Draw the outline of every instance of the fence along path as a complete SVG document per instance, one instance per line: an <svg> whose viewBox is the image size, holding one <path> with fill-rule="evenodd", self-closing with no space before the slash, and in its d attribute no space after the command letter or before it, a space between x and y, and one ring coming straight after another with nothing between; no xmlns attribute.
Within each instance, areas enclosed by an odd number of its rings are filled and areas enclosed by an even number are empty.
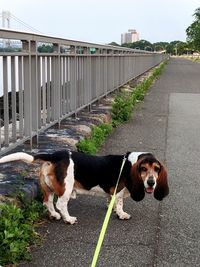
<svg viewBox="0 0 200 267"><path fill-rule="evenodd" d="M30 139L30 143L33 136L37 136L39 132L61 121L62 119L75 113L118 88L132 79L140 75L161 62L166 58L165 54L151 52L112 46L95 44L64 39L24 32L20 32L0 29L0 38L3 40L11 40L3 43L12 43L13 40L18 40L20 49L0 49L0 112L1 116L0 121L0 154L2 154L18 145L26 140ZM44 44L50 45L52 51L45 53L38 51L38 47Z"/></svg>

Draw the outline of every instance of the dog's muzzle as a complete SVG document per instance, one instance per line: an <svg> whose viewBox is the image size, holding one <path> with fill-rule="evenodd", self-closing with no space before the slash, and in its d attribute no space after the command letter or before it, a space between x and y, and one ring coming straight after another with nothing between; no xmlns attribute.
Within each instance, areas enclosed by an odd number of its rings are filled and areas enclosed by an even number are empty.
<svg viewBox="0 0 200 267"><path fill-rule="evenodd" d="M146 192L150 194L153 193L155 186L155 180L153 176L149 176L151 177L148 177L147 182L147 187L145 189Z"/></svg>

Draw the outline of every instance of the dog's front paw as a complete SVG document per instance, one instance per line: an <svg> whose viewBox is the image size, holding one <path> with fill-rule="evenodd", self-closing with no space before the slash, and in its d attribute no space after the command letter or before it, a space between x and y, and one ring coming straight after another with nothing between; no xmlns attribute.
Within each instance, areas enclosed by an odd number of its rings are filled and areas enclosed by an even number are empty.
<svg viewBox="0 0 200 267"><path fill-rule="evenodd" d="M119 219L123 220L127 220L131 218L131 215L125 212L122 213L118 214L117 214L119 218Z"/></svg>
<svg viewBox="0 0 200 267"><path fill-rule="evenodd" d="M70 224L74 224L78 222L76 217L73 217L71 216L64 220L65 222Z"/></svg>

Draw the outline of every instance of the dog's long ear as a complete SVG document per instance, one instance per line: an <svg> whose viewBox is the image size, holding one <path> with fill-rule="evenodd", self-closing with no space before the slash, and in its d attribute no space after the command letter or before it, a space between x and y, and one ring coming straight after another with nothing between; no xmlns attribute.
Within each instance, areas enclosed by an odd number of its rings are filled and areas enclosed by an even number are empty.
<svg viewBox="0 0 200 267"><path fill-rule="evenodd" d="M131 196L132 199L136 201L140 201L144 198L145 194L144 189L144 185L139 173L139 165L140 161L138 161L132 166L131 170L131 174L129 188L128 188L130 192Z"/></svg>
<svg viewBox="0 0 200 267"><path fill-rule="evenodd" d="M158 178L156 187L154 191L154 196L156 199L161 201L161 200L169 194L169 189L167 177L167 171L165 167L160 163L161 168Z"/></svg>

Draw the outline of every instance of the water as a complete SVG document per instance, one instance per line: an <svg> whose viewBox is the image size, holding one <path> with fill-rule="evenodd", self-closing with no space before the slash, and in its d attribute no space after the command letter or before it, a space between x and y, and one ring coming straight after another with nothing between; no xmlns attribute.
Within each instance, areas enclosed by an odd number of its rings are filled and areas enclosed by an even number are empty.
<svg viewBox="0 0 200 267"><path fill-rule="evenodd" d="M8 92L12 91L11 90L11 57L7 57L7 74L8 88ZM3 94L3 58L4 57L0 56L0 98ZM18 84L18 69L16 68L15 75L16 77L15 82L16 86L16 90L17 92L19 87ZM15 58L15 63L16 67L18 63L18 59L16 56Z"/></svg>
<svg viewBox="0 0 200 267"><path fill-rule="evenodd" d="M18 79L19 71L19 65L18 67L19 61L17 56L14 57L15 71L15 81L14 81L11 82L11 57L9 56L7 56L7 76L8 88L8 92L12 91L11 90L12 83L15 85L15 90L18 91L19 91L19 77ZM47 82L47 60L45 57L43 61L42 62L42 58L40 58L40 63L41 73L40 77L41 85L42 87L42 84ZM0 98L3 94L3 58L4 57L0 56ZM44 80L42 80L42 73L44 70ZM51 78L51 64L50 66L50 80ZM44 64L44 69L43 71L42 64ZM23 67L23 61L22 63L22 69Z"/></svg>
<svg viewBox="0 0 200 267"><path fill-rule="evenodd" d="M0 57L0 98L3 94L3 68L2 61L2 57Z"/></svg>

